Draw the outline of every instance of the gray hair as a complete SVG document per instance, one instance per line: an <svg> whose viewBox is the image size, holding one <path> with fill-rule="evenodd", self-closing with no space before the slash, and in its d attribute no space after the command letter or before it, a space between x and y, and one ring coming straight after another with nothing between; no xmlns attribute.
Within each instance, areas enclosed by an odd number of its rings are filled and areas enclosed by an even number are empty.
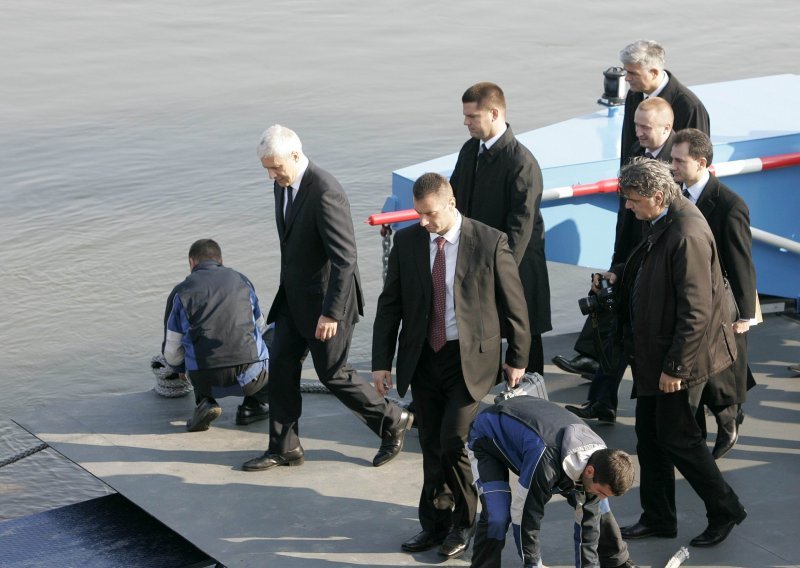
<svg viewBox="0 0 800 568"><path fill-rule="evenodd" d="M631 193L636 193L647 198L652 197L657 191L661 191L664 197L663 205L668 206L682 195L679 185L675 182L669 165L661 161L643 157L634 157L628 163L620 172L618 184L618 191L623 197Z"/></svg>
<svg viewBox="0 0 800 568"><path fill-rule="evenodd" d="M665 66L665 50L658 42L650 40L638 40L624 47L620 52L618 57L623 64L632 65L638 65L648 69L656 69L663 70Z"/></svg>
<svg viewBox="0 0 800 568"><path fill-rule="evenodd" d="M263 133L258 144L257 150L257 154L260 159L271 157L287 158L293 153L302 154L302 144L296 133L290 129L277 124L266 129Z"/></svg>

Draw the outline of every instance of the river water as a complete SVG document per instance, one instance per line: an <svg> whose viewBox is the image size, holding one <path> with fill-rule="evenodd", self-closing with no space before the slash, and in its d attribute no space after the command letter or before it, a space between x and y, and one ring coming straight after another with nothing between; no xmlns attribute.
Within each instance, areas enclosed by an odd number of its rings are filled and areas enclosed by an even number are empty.
<svg viewBox="0 0 800 568"><path fill-rule="evenodd" d="M470 0L382 2L283 0L185 1L5 0L0 21L0 259L2 266L0 305L0 460L37 443L9 420L19 408L64 404L92 395L137 391L150 388L149 358L159 351L164 300L171 287L186 275L188 246L197 238L212 237L221 243L226 264L248 274L267 307L277 284L278 255L271 186L254 153L263 128L277 122L296 129L310 158L339 177L350 196L367 299L366 321L356 328L351 360L368 362L371 323L380 286L380 238L361 220L379 210L390 190L391 170L458 150L468 134L462 124L460 94L473 82L492 79L505 89L514 130L522 132L593 110L602 89L602 70L617 63L617 50L638 37L659 39L667 47L668 65L684 83L693 84L798 71L800 4L783 0L707 2L676 0L651 9L643 2L478 2ZM95 496L109 490L49 450L0 469L0 518L11 518Z"/></svg>

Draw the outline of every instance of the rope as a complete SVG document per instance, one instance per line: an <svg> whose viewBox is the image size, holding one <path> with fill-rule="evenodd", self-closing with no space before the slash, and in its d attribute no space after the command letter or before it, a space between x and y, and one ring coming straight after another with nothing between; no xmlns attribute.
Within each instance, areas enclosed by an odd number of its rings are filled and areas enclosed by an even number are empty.
<svg viewBox="0 0 800 568"><path fill-rule="evenodd" d="M162 397L173 398L181 397L193 392L193 388L190 382L185 379L181 379L179 374L173 371L161 354L152 357L150 365L156 380L153 390Z"/></svg>
<svg viewBox="0 0 800 568"><path fill-rule="evenodd" d="M48 448L48 445L45 443L40 443L40 444L32 448L23 451L9 458L0 461L0 468L4 467L8 465L16 462L29 456Z"/></svg>

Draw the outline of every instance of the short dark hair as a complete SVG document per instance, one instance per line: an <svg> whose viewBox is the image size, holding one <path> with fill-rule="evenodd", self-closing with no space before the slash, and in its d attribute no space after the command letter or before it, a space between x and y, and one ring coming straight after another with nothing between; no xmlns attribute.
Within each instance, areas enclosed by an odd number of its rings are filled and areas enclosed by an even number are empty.
<svg viewBox="0 0 800 568"><path fill-rule="evenodd" d="M688 143L688 152L691 157L696 160L702 158L706 158L706 166L710 166L713 159L713 146L708 136L703 132L697 129L691 128L687 128L677 132L673 141L673 147L678 144L684 143Z"/></svg>
<svg viewBox="0 0 800 568"><path fill-rule="evenodd" d="M447 197L453 196L453 192L448 180L443 176L434 172L429 172L420 176L415 182L412 189L413 197L416 200L422 199L432 194L438 194L445 192Z"/></svg>
<svg viewBox="0 0 800 568"><path fill-rule="evenodd" d="M221 263L222 261L222 256L221 249L218 243L211 239L201 239L196 241L191 245L188 257L199 263L203 261L212 260Z"/></svg>
<svg viewBox="0 0 800 568"><path fill-rule="evenodd" d="M462 96L462 103L477 103L478 108L482 109L494 107L499 108L505 113L506 105L504 94L501 88L496 84L489 82L480 82L468 88Z"/></svg>
<svg viewBox="0 0 800 568"><path fill-rule="evenodd" d="M592 465L594 469L593 481L598 484L609 486L614 495L620 496L627 492L633 484L635 470L631 456L622 450L604 448L593 453L589 459L587 465Z"/></svg>

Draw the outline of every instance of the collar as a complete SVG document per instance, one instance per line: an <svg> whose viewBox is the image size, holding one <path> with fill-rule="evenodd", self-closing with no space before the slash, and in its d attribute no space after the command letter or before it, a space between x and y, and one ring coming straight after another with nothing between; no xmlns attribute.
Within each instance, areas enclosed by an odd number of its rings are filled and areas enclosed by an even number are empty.
<svg viewBox="0 0 800 568"><path fill-rule="evenodd" d="M650 221L650 224L651 228L655 226L658 222L666 216L669 210L669 209L668 205L656 218Z"/></svg>
<svg viewBox="0 0 800 568"><path fill-rule="evenodd" d="M710 178L710 173L708 169L706 169L699 179L694 185L687 187L684 183L684 189L688 191L690 195L693 202L697 203L708 182Z"/></svg>
<svg viewBox="0 0 800 568"><path fill-rule="evenodd" d="M662 79L659 85L651 94L643 93L645 99L652 97L656 97L660 95L663 91L667 85L669 81L669 76L666 70L662 70Z"/></svg>
<svg viewBox="0 0 800 568"><path fill-rule="evenodd" d="M482 141L482 145L483 144L487 150L491 148L507 130L509 126L508 123L504 122L502 127L499 133L495 136L486 141ZM479 147L480 149L480 144Z"/></svg>
<svg viewBox="0 0 800 568"><path fill-rule="evenodd" d="M429 234L431 244L440 236L444 237L447 242L451 244L456 244L459 242L463 219L459 211L456 209L456 220L454 224L445 234L441 235L434 233Z"/></svg>

